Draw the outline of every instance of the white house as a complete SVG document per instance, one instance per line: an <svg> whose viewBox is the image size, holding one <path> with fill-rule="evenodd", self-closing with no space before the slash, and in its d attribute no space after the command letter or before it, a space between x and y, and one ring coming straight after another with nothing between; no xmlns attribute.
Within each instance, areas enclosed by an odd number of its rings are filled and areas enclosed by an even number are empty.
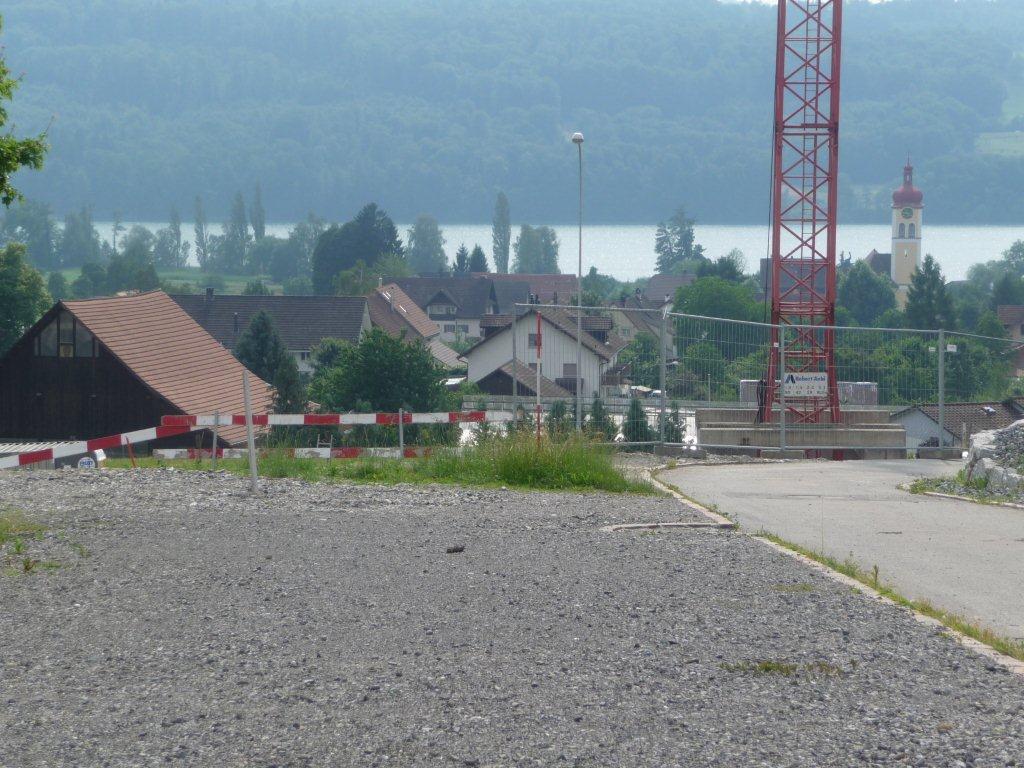
<svg viewBox="0 0 1024 768"><path fill-rule="evenodd" d="M581 368L577 371L576 319L564 310L532 309L514 320L509 316L508 323L492 332L463 355L468 364L468 377L471 382L487 382L493 394L509 394L504 389L511 386L511 378L501 375L501 369L515 359L520 364L514 368L517 372L527 365L535 377L538 351L538 314L540 318L540 369L543 389L550 389L545 382L553 383L569 394L577 391L577 377L581 394L588 397L601 391L602 375L614 365L618 353L624 345L621 339L607 333L607 328L594 328L588 332L587 326L610 324L607 318L584 318L586 322L581 339ZM522 385L522 376L515 376Z"/></svg>

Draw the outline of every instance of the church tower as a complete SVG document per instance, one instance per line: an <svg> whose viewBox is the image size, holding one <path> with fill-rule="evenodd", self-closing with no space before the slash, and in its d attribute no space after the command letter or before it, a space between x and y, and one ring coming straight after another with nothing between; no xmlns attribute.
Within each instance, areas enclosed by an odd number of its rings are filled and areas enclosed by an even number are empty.
<svg viewBox="0 0 1024 768"><path fill-rule="evenodd" d="M903 185L893 193L891 263L890 275L897 288L897 300L901 309L905 304L912 275L921 263L921 249L923 193L913 185L913 168L908 157L908 162L904 169Z"/></svg>

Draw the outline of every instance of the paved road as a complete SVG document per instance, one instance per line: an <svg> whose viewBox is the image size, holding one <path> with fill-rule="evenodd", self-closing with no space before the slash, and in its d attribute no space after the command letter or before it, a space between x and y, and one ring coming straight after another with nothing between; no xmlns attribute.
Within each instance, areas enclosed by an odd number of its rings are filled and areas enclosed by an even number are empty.
<svg viewBox="0 0 1024 768"><path fill-rule="evenodd" d="M1024 638L1024 511L914 495L896 488L918 477L952 474L960 467L958 462L926 461L852 461L841 463L819 462L685 467L663 473L662 477L705 505L715 505L749 531L763 530L838 558L851 557L866 570L877 564L883 581L894 586L905 596L927 598L938 606L974 618L1011 637Z"/></svg>

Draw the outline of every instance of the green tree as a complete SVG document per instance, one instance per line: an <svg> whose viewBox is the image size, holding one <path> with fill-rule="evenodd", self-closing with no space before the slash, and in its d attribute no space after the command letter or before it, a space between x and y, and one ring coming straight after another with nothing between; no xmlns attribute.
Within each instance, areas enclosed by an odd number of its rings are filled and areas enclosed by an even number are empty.
<svg viewBox="0 0 1024 768"><path fill-rule="evenodd" d="M290 357L271 317L266 312L260 311L254 315L248 327L243 333L235 347L235 356L246 368L265 382L273 383L278 370L286 357Z"/></svg>
<svg viewBox="0 0 1024 768"><path fill-rule="evenodd" d="M312 282L316 293L328 295L334 293L334 278L341 272L352 269L359 261L371 266L387 255L404 257L405 253L394 223L388 215L373 202L362 208L354 219L341 226L334 225L323 231L317 239L312 256Z"/></svg>
<svg viewBox="0 0 1024 768"><path fill-rule="evenodd" d="M746 279L744 274L745 260L741 250L733 249L730 253L714 261L706 259L697 264L696 273L697 277L718 277L726 281L739 283Z"/></svg>
<svg viewBox="0 0 1024 768"><path fill-rule="evenodd" d="M566 435L573 429L573 418L569 413L565 400L556 400L547 414L545 418L546 427L550 436L554 437Z"/></svg>
<svg viewBox="0 0 1024 768"><path fill-rule="evenodd" d="M992 296L991 305L995 307L1002 305L1019 305L1024 304L1024 279L1012 272L1003 272L995 281L992 287Z"/></svg>
<svg viewBox="0 0 1024 768"><path fill-rule="evenodd" d="M87 207L83 207L77 212L69 212L65 217L64 226L57 243L60 265L64 268L79 266L91 262L97 262L103 259L99 234L94 227L91 210Z"/></svg>
<svg viewBox="0 0 1024 768"><path fill-rule="evenodd" d="M209 270L215 267L210 246L207 219L201 198L198 195L195 199L194 220L194 234L196 258L201 269Z"/></svg>
<svg viewBox="0 0 1024 768"><path fill-rule="evenodd" d="M176 207L172 206L167 227L159 229L156 233L156 238L153 248L153 260L157 267L164 269L179 269L187 266L190 244L182 239L181 219Z"/></svg>
<svg viewBox="0 0 1024 768"><path fill-rule="evenodd" d="M86 299L106 293L107 276L106 269L103 265L96 262L86 262L82 267L81 273L73 282L71 286L71 295L77 299Z"/></svg>
<svg viewBox="0 0 1024 768"><path fill-rule="evenodd" d="M33 138L16 138L11 130L0 134L0 201L7 208L14 202L22 199L21 193L14 187L11 177L21 168L41 169L48 147L45 133ZM8 113L3 104L12 100L14 92L18 86L20 80L12 76L0 49L0 130L4 127L8 120ZM0 18L0 29L2 29L2 18Z"/></svg>
<svg viewBox="0 0 1024 768"><path fill-rule="evenodd" d="M308 277L293 277L286 279L283 283L283 291L284 295L313 295L313 289L311 281Z"/></svg>
<svg viewBox="0 0 1024 768"><path fill-rule="evenodd" d="M47 280L47 290L53 301L59 301L68 297L69 289L67 281L62 272L51 272Z"/></svg>
<svg viewBox="0 0 1024 768"><path fill-rule="evenodd" d="M883 313L896 307L895 296L891 280L872 271L864 261L858 261L843 275L838 284L838 305L847 309L858 325L865 326L873 325Z"/></svg>
<svg viewBox="0 0 1024 768"><path fill-rule="evenodd" d="M222 270L229 273L240 273L243 269L251 240L245 203L241 192L237 192L233 200L229 218L224 227L224 232L218 257L218 267Z"/></svg>
<svg viewBox="0 0 1024 768"><path fill-rule="evenodd" d="M546 226L534 227L523 224L513 246L515 255L514 272L522 274L559 274L558 259L559 242L555 231L550 227Z"/></svg>
<svg viewBox="0 0 1024 768"><path fill-rule="evenodd" d="M106 270L106 289L111 293L127 290L149 291L159 287L159 280L153 260L153 246L156 238L149 230L140 225L133 225L123 240L123 250L111 258Z"/></svg>
<svg viewBox="0 0 1024 768"><path fill-rule="evenodd" d="M719 277L705 277L697 280L691 284L680 289L675 304L675 311L683 313L711 317L750 321L760 320L763 314L763 305L755 300L749 285L731 283Z"/></svg>
<svg viewBox="0 0 1024 768"><path fill-rule="evenodd" d="M688 268L705 259L703 247L695 243L694 220L687 217L684 209L680 207L673 214L668 221L659 223L655 238L655 251L657 255L657 264L656 269L659 274L680 274Z"/></svg>
<svg viewBox="0 0 1024 768"><path fill-rule="evenodd" d="M41 274L27 263L25 245L18 243L8 243L0 252L0 354L5 353L42 315L51 305L51 299L46 290Z"/></svg>
<svg viewBox="0 0 1024 768"><path fill-rule="evenodd" d="M266 233L266 216L262 201L261 186L257 183L255 187L253 201L249 213L249 218L252 227L254 240L258 242L263 239Z"/></svg>
<svg viewBox="0 0 1024 768"><path fill-rule="evenodd" d="M401 408L415 412L428 412L447 407L446 393L442 384L442 372L428 349L420 340L410 341L391 337L383 329L373 328L356 344L339 343L321 344L314 353L316 365L309 392L310 398L330 411L345 411L358 408L373 411L395 412Z"/></svg>
<svg viewBox="0 0 1024 768"><path fill-rule="evenodd" d="M268 296L272 295L272 291L270 289L262 280L256 279L257 280L248 281L242 291L242 295L253 296Z"/></svg>
<svg viewBox="0 0 1024 768"><path fill-rule="evenodd" d="M496 200L492 224L492 259L497 273L506 274L509 270L511 235L510 210L509 202L504 192L499 191Z"/></svg>
<svg viewBox="0 0 1024 768"><path fill-rule="evenodd" d="M280 273L287 272L282 280L294 275L293 271L297 261L297 256L290 241L269 235L252 243L247 252L246 271L251 274ZM275 263L278 263L278 270L274 268ZM287 267L283 268L286 263Z"/></svg>
<svg viewBox="0 0 1024 768"><path fill-rule="evenodd" d="M306 409L306 399L304 389L295 358L289 354L285 354L279 360L272 382L274 389L274 407L276 413L303 413Z"/></svg>
<svg viewBox="0 0 1024 768"><path fill-rule="evenodd" d="M480 245L476 244L471 253L469 259L468 271L471 273L488 273L488 263L484 252Z"/></svg>
<svg viewBox="0 0 1024 768"><path fill-rule="evenodd" d="M422 275L439 274L447 271L447 259L443 248L445 240L436 220L432 217L427 215L419 215L408 233L408 242L406 258L411 269L416 273Z"/></svg>
<svg viewBox="0 0 1024 768"><path fill-rule="evenodd" d="M645 332L638 332L634 338L619 354L618 363L629 366L629 378L634 385L645 386L653 389L660 388L660 356L658 339L655 335Z"/></svg>
<svg viewBox="0 0 1024 768"><path fill-rule="evenodd" d="M20 242L26 245L28 258L37 269L52 269L60 266L58 247L60 234L50 208L46 203L26 199L5 212L0 233L0 244L11 242Z"/></svg>
<svg viewBox="0 0 1024 768"><path fill-rule="evenodd" d="M986 336L999 339L1005 339L1007 336L1006 331L995 312L989 310L982 313L974 328L974 333L982 336ZM998 348L1003 348L1001 344Z"/></svg>
<svg viewBox="0 0 1024 768"><path fill-rule="evenodd" d="M622 434L627 443L648 442L653 439L653 434L647 419L647 415L642 401L637 398L632 398L629 405L622 424Z"/></svg>
<svg viewBox="0 0 1024 768"><path fill-rule="evenodd" d="M612 440L616 434L616 427L602 399L595 393L590 409L588 418L585 426L588 435L596 439L605 440Z"/></svg>
<svg viewBox="0 0 1024 768"><path fill-rule="evenodd" d="M452 270L455 275L465 275L470 273L470 261L469 252L464 243L459 246L456 252Z"/></svg>
<svg viewBox="0 0 1024 768"><path fill-rule="evenodd" d="M666 443L675 444L681 443L684 435L684 426L680 410L680 406L678 402L672 401L669 409L664 416L665 421L664 430L664 439Z"/></svg>
<svg viewBox="0 0 1024 768"><path fill-rule="evenodd" d="M952 331L957 327L953 304L947 292L945 280L937 263L931 255L927 255L921 267L912 274L905 312L908 324L913 328L927 330L947 329Z"/></svg>

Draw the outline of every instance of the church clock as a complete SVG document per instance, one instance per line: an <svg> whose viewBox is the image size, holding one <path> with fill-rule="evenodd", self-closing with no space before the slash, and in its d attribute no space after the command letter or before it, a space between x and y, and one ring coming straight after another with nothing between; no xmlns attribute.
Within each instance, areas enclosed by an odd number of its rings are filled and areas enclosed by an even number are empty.
<svg viewBox="0 0 1024 768"><path fill-rule="evenodd" d="M902 208L902 217L905 219L909 219L913 217L913 209L908 207Z"/></svg>

